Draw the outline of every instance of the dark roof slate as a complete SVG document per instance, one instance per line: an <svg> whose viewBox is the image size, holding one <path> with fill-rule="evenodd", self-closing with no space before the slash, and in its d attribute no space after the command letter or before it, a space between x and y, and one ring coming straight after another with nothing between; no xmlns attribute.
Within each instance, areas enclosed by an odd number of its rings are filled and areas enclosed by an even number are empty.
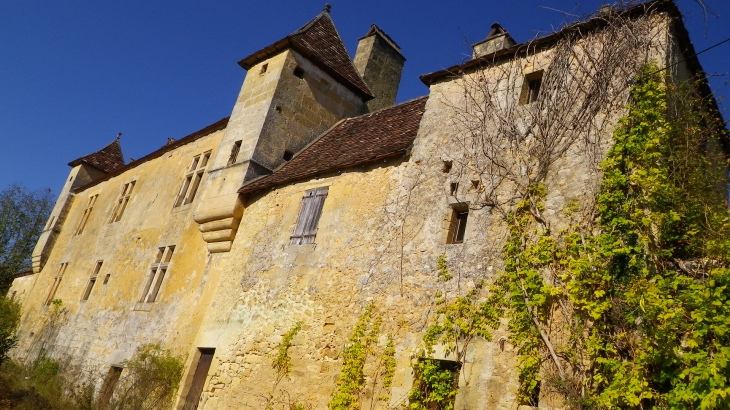
<svg viewBox="0 0 730 410"><path fill-rule="evenodd" d="M83 163L90 165L106 173L112 172L120 168L124 167L125 163L120 144L119 139L115 139L114 141L98 151L88 155L79 158L69 163L68 165L73 167Z"/></svg>
<svg viewBox="0 0 730 410"><path fill-rule="evenodd" d="M239 61L239 65L247 70L262 60L278 53L287 48L291 47L348 87L366 101L373 98L372 92L357 72L352 62L344 44L336 29L328 11L325 10L301 28L277 42Z"/></svg>
<svg viewBox="0 0 730 410"><path fill-rule="evenodd" d="M269 175L248 182L239 189L239 193L248 193L315 176L319 174L395 156L405 154L416 136L428 96L424 96L395 106L357 117L342 120L297 154L289 161Z"/></svg>

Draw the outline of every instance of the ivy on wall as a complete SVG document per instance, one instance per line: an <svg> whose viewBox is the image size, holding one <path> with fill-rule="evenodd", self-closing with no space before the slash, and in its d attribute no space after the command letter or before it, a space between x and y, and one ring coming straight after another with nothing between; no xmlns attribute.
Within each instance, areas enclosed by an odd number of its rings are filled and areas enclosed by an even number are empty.
<svg viewBox="0 0 730 410"><path fill-rule="evenodd" d="M461 361L467 345L474 337L491 338L490 330L499 326L499 318L508 318L509 341L516 345L519 358L520 402L529 402L537 388L559 395L567 408L730 408L730 263L730 225L728 221L726 164L717 141L728 136L724 125L697 94L695 85L669 86L655 65L646 65L631 89L631 102L613 134L613 145L600 167L604 177L594 204L569 203L563 213L570 227L555 233L543 217L543 200L548 194L544 183L533 184L505 217L509 235L503 249L504 270L492 284L479 283L466 294L449 300L437 294L438 316L425 333L423 357L430 357L437 342ZM457 388L426 359L413 363L417 381L410 398L412 409L428 408L429 403L450 403ZM439 259L438 280L450 280L444 257ZM422 396L424 379L439 397Z"/></svg>

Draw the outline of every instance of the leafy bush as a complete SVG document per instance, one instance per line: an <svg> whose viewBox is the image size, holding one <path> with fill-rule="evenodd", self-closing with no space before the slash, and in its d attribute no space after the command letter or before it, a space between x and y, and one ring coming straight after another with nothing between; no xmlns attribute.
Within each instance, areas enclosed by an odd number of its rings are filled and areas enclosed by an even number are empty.
<svg viewBox="0 0 730 410"><path fill-rule="evenodd" d="M20 320L20 304L17 302L3 296L0 296L0 366L7 358L8 351L17 345L16 331Z"/></svg>

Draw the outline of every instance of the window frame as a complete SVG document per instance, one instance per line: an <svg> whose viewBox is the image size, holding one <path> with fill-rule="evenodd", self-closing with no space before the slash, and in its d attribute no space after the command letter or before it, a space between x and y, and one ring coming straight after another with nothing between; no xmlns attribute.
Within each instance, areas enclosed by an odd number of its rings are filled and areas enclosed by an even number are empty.
<svg viewBox="0 0 730 410"><path fill-rule="evenodd" d="M306 190L301 202L300 209L295 227L290 239L290 245L300 245L313 244L315 240L318 231L318 227L323 209L329 190L329 186L325 186Z"/></svg>
<svg viewBox="0 0 730 410"><path fill-rule="evenodd" d="M103 264L103 260L98 260L95 264L86 287L82 296L81 301L87 301L89 298L98 278L99 273Z"/></svg>
<svg viewBox="0 0 730 410"><path fill-rule="evenodd" d="M96 202L98 198L98 194L90 196L86 207L81 218L73 235L74 236L80 235L83 231L90 215Z"/></svg>
<svg viewBox="0 0 730 410"><path fill-rule="evenodd" d="M446 244L460 244L464 243L465 236L468 223L469 211L469 207L464 204L460 204L451 208L451 214L449 220L449 224Z"/></svg>
<svg viewBox="0 0 730 410"><path fill-rule="evenodd" d="M140 296L137 302L137 310L145 310L141 307L146 306L158 301L163 283L168 276L171 262L176 246L170 245L164 246L158 248L154 263L152 263L144 279L144 286Z"/></svg>
<svg viewBox="0 0 730 410"><path fill-rule="evenodd" d="M112 223L117 222L121 219L124 213L128 206L132 192L136 184L137 180L133 180L123 185L120 195L112 212L111 217L108 223Z"/></svg>
<svg viewBox="0 0 730 410"><path fill-rule="evenodd" d="M193 157L190 165L187 170L180 190L175 200L173 207L175 208L192 203L196 196L202 182L207 166L210 162L212 151L211 149Z"/></svg>
<svg viewBox="0 0 730 410"><path fill-rule="evenodd" d="M544 70L539 70L526 74L525 74L519 101L519 105L528 105L534 103L539 99L541 94L542 82L544 75Z"/></svg>
<svg viewBox="0 0 730 410"><path fill-rule="evenodd" d="M60 285L63 276L68 266L68 262L64 262L66 263L61 263L54 277L54 281L44 302L43 306L50 306L52 303Z"/></svg>

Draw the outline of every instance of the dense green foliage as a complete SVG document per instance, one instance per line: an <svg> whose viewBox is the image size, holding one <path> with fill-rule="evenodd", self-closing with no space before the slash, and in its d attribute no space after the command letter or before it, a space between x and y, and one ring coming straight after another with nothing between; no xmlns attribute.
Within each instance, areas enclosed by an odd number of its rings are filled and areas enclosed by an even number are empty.
<svg viewBox="0 0 730 410"><path fill-rule="evenodd" d="M182 377L185 358L173 355L170 351L156 344L147 344L139 347L134 357L124 363L125 367L108 409L119 410L160 410L169 408L173 402Z"/></svg>
<svg viewBox="0 0 730 410"><path fill-rule="evenodd" d="M488 328L497 327L496 317L509 317L510 342L518 346L521 403L529 402L537 387L560 394L569 408L626 408L721 409L730 407L730 273L730 225L728 221L726 163L717 143L727 130L689 86L669 87L650 64L637 79L631 91L632 104L614 132L614 144L601 165L603 180L594 204L569 203L564 212L569 228L554 233L542 216L546 187L540 184L531 187L506 217L509 235L503 250L504 270L484 293L478 284L469 294L441 304L438 319L425 334L426 345L452 341L451 348L476 335L489 338Z"/></svg>
<svg viewBox="0 0 730 410"><path fill-rule="evenodd" d="M12 283L12 275L30 266L31 254L53 205L50 190L36 191L29 191L20 185L11 185L0 192L0 294L4 294Z"/></svg>
<svg viewBox="0 0 730 410"><path fill-rule="evenodd" d="M0 366L7 358L7 354L17 343L16 331L20 321L20 304L1 295L0 296Z"/></svg>

